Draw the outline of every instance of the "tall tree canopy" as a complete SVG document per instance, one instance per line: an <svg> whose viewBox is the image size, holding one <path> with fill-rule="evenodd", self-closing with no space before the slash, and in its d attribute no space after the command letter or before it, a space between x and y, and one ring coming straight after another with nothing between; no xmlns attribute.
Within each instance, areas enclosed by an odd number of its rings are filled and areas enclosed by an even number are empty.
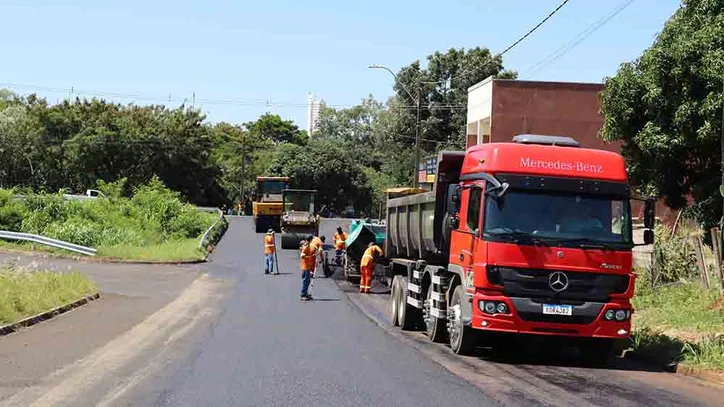
<svg viewBox="0 0 724 407"><path fill-rule="evenodd" d="M602 112L605 118L602 134L606 140L623 140L623 153L626 159L631 180L648 193L661 194L673 208L685 207L689 193L695 199L694 214L709 226L717 221L721 213L721 197L717 191L720 183L721 165L720 141L724 100L724 0L684 0L681 7L667 23L652 45L635 61L623 64L615 76L606 80L602 100Z"/></svg>
<svg viewBox="0 0 724 407"><path fill-rule="evenodd" d="M318 201L341 213L349 204L358 209L368 209L372 201L372 192L367 183L367 179L363 168L354 158L354 153L329 140L312 140L306 147L290 144L284 144L280 145L268 169L270 175L290 177L293 188L310 189L317 189Z"/></svg>
<svg viewBox="0 0 724 407"><path fill-rule="evenodd" d="M467 92L469 87L491 76L511 79L517 76L516 72L504 70L501 58L493 56L487 48L476 47L468 50L451 48L445 53L437 52L427 57L427 68L422 68L420 62L416 61L400 69L394 87L396 101L389 106L396 116L392 130L410 145L414 145L417 97L421 94L421 138L432 141L424 143L425 150L436 150L444 146L463 148L465 143Z"/></svg>
<svg viewBox="0 0 724 407"><path fill-rule="evenodd" d="M301 145L306 144L308 138L306 131L300 130L298 126L291 120L284 120L278 115L269 113L265 113L255 121L244 124L249 132L258 137L268 139L276 143L289 143Z"/></svg>

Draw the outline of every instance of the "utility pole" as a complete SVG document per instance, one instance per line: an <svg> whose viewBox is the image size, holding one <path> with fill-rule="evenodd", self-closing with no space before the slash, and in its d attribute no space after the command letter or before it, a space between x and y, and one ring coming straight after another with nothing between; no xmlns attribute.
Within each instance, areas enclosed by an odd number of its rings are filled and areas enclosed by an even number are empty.
<svg viewBox="0 0 724 407"><path fill-rule="evenodd" d="M417 98L401 83L397 83L398 79L397 75L387 67L383 65L374 64L368 66L368 68L375 69L383 69L387 71L392 75L396 82L407 94L410 98L410 100L416 100L416 119L415 150L415 166L413 170L413 187L417 188L419 184L418 181L418 176L420 168L420 145L421 141L420 132L420 121L422 97L422 89L420 85L418 85L418 93Z"/></svg>
<svg viewBox="0 0 724 407"><path fill-rule="evenodd" d="M722 76L722 93L721 97L722 101L722 120L720 126L720 130L721 134L720 138L721 146L721 160L722 178L720 188L720 194L722 195L723 203L723 209L722 217L720 221L720 242L723 242L719 252L722 257L722 248L724 248L724 76ZM724 261L720 259L719 263L720 267L719 271L720 283L720 295L724 296ZM715 244L717 242L711 242Z"/></svg>
<svg viewBox="0 0 724 407"><path fill-rule="evenodd" d="M416 111L416 124L415 147L415 170L413 176L413 187L416 188L419 186L420 156L421 151L420 148L421 139L420 134L420 127L421 105L422 92L419 89L418 93Z"/></svg>
<svg viewBox="0 0 724 407"><path fill-rule="evenodd" d="M241 196L240 200L243 201L245 198L245 186L246 164L246 150L245 137L242 137L242 152L241 175L241 189L240 187Z"/></svg>

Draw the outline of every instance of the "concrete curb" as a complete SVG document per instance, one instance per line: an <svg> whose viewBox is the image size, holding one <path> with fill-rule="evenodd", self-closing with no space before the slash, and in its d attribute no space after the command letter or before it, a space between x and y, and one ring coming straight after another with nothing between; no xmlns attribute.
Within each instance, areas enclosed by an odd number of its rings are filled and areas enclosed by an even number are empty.
<svg viewBox="0 0 724 407"><path fill-rule="evenodd" d="M43 321L47 320L81 306L89 302L100 298L100 293L96 293L84 297L76 301L69 303L39 314L32 316L11 324L0 326L0 337L17 331L23 328L31 326Z"/></svg>
<svg viewBox="0 0 724 407"><path fill-rule="evenodd" d="M703 369L680 362L674 365L664 362L665 358L655 351L651 351L637 352L630 348L625 350L624 357L633 359L639 362L646 364L665 368L669 372L673 374L696 378L708 382L720 385L724 385L724 372Z"/></svg>
<svg viewBox="0 0 724 407"><path fill-rule="evenodd" d="M724 372L720 372L702 369L691 366L684 364L679 364L676 369L676 374L697 378L705 381L719 384L724 385Z"/></svg>

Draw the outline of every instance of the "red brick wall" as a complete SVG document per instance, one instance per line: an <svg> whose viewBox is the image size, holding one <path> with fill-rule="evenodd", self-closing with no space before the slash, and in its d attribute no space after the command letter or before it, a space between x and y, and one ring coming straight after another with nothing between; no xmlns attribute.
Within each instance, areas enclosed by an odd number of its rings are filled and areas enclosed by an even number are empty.
<svg viewBox="0 0 724 407"><path fill-rule="evenodd" d="M491 138L493 142L510 141L514 135L526 133L533 134L570 136L581 143L581 147L620 152L621 142L608 143L599 138L598 134L603 125L603 118L600 114L599 93L604 89L602 84L589 84L496 80L493 85L493 100L491 130ZM660 199L656 205L656 216L669 225L673 225L678 212L668 208ZM632 209L632 215L643 217L643 206L636 202Z"/></svg>
<svg viewBox="0 0 724 407"><path fill-rule="evenodd" d="M568 136L580 142L582 147L600 149L620 152L620 143L606 143L597 136L603 124L603 118L599 112L599 101L598 96L604 85L588 84L497 80L493 84L493 99L491 133L493 142L510 141L514 135L526 133Z"/></svg>

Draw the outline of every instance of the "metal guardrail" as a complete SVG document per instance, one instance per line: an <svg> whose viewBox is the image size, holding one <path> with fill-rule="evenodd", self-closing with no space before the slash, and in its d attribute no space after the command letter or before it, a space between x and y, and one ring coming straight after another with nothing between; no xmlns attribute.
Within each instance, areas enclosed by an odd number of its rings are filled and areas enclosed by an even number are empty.
<svg viewBox="0 0 724 407"><path fill-rule="evenodd" d="M203 248L204 247L210 233L224 217L224 213L220 210L216 209L219 213L219 217L207 230L202 237L199 243L199 248Z"/></svg>
<svg viewBox="0 0 724 407"><path fill-rule="evenodd" d="M95 256L97 251L96 249L83 246L43 236L26 233L7 231L0 231L0 238L4 239L28 241L71 251L90 256Z"/></svg>
<svg viewBox="0 0 724 407"><path fill-rule="evenodd" d="M214 212L219 211L219 208L213 207L206 207L196 206L197 210L207 212Z"/></svg>

